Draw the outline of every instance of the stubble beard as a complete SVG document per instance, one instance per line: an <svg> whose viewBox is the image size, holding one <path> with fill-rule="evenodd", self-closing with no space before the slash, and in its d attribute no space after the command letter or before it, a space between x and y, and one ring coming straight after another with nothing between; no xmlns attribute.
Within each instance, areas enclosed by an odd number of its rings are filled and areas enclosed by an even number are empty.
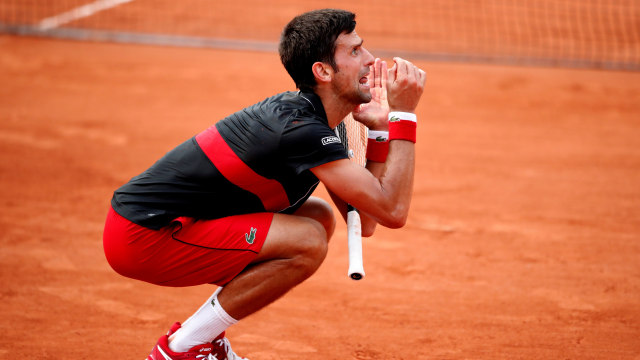
<svg viewBox="0 0 640 360"><path fill-rule="evenodd" d="M352 88L345 92L344 89L339 86L334 84L334 89L337 94L341 94L340 96L344 101L354 105L354 106L358 106L361 104L369 103L372 99L371 89L369 88L366 92L361 89L362 84L358 81L369 71L367 69L358 74L358 77L355 81L355 87ZM339 73L339 68L338 70L336 66L336 73Z"/></svg>
<svg viewBox="0 0 640 360"><path fill-rule="evenodd" d="M368 69L362 71L358 74L358 78L356 81L356 87L355 91L358 95L359 99L359 103L357 105L363 104L364 103L368 103L372 100L372 96L370 86L365 92L361 87L363 84L360 83L360 79L365 76L368 71Z"/></svg>
<svg viewBox="0 0 640 360"><path fill-rule="evenodd" d="M344 101L357 106L361 104L368 103L372 100L372 95L370 89L366 91L362 90L360 86L361 84L357 81L355 88L350 89L348 92L342 92L341 96Z"/></svg>
<svg viewBox="0 0 640 360"><path fill-rule="evenodd" d="M362 91L358 86L358 92L360 96L361 101L360 104L367 103L369 103L372 99L372 95L370 89L366 92Z"/></svg>

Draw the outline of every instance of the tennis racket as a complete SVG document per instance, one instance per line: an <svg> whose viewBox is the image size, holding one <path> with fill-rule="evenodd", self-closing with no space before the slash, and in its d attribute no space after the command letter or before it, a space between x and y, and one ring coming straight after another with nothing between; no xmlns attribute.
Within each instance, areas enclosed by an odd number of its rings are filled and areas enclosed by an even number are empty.
<svg viewBox="0 0 640 360"><path fill-rule="evenodd" d="M366 151L368 136L368 128L361 123L355 120L350 113L335 129L336 134L340 139L350 160L364 167L366 164ZM365 275L363 264L361 226L360 216L358 210L349 204L347 204L348 255L349 266L348 269L348 276L354 280L361 280Z"/></svg>

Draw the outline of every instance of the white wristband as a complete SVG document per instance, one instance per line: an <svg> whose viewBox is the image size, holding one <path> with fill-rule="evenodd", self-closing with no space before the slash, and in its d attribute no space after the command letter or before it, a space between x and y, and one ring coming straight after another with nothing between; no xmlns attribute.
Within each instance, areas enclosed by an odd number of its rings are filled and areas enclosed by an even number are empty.
<svg viewBox="0 0 640 360"><path fill-rule="evenodd" d="M404 120L408 121L417 122L417 118L416 114L407 112L403 112L393 111L389 113L388 117L389 121L393 121Z"/></svg>
<svg viewBox="0 0 640 360"><path fill-rule="evenodd" d="M379 142L383 142L388 141L389 136L389 132L387 131L372 130L368 130L368 138L371 139L375 140Z"/></svg>

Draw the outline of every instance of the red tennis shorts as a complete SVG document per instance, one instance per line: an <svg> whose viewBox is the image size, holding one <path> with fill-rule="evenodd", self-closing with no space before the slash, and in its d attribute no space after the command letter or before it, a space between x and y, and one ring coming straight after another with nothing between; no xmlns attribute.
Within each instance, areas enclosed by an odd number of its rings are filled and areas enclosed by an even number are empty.
<svg viewBox="0 0 640 360"><path fill-rule="evenodd" d="M159 285L178 287L212 283L221 286L229 282L243 270L259 253L267 236L273 217L273 213L261 213L233 216L212 220L197 220L185 217L178 218L170 225L158 230L154 230L135 224L121 216L111 208L107 217L103 238L104 251L108 262L115 271L124 276Z"/></svg>

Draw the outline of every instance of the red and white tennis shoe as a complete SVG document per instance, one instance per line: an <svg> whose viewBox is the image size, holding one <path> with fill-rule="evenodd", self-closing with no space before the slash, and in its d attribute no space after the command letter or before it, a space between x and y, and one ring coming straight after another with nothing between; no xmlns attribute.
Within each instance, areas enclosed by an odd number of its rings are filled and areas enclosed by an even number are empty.
<svg viewBox="0 0 640 360"><path fill-rule="evenodd" d="M155 346L146 360L248 360L248 359L240 357L234 353L224 332L217 337L212 343L202 345L198 345L185 352L178 353L171 350L168 345L168 338L180 328L181 324L177 322L171 328L168 333L160 338Z"/></svg>

